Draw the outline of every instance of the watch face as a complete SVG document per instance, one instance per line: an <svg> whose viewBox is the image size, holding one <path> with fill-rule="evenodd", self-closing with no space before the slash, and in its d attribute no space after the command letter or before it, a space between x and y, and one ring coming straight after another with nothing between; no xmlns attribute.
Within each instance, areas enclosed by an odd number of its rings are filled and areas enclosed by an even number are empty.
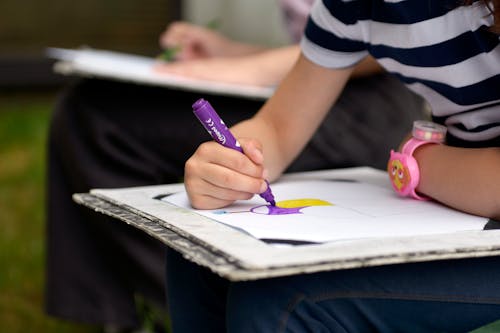
<svg viewBox="0 0 500 333"><path fill-rule="evenodd" d="M407 195L411 190L411 178L409 170L407 166L407 156L396 152L391 152L391 156L388 165L387 170L393 187L399 194L403 195Z"/></svg>

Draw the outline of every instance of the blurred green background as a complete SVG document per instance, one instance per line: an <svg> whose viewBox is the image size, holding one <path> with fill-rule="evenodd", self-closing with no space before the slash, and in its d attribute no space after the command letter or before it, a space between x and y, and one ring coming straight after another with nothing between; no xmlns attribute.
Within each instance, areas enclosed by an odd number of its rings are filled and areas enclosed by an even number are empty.
<svg viewBox="0 0 500 333"><path fill-rule="evenodd" d="M63 47L74 48L82 45L153 56L158 53L158 36L170 21L180 17L180 1L166 0L150 0L146 2L135 0L109 0L103 1L89 0L77 2L58 0L1 0L0 5L0 133L0 332L100 332L97 327L58 320L46 316L43 310L44 296L43 292L45 251L44 237L45 231L45 165L46 143L49 121L58 93L70 79L52 73L53 60L45 58L44 53L45 47ZM152 315L150 310L145 316Z"/></svg>
<svg viewBox="0 0 500 333"><path fill-rule="evenodd" d="M180 1L166 0L150 0L146 3L136 0L118 0L71 2L60 0L1 0L0 5L2 16L0 20L0 332L100 332L97 327L58 320L45 316L43 309L44 263L45 257L44 236L45 220L45 168L46 140L50 117L59 91L69 79L55 75L51 69L53 61L44 57L44 47L76 47L86 44L90 46L140 54L153 55L158 53L157 39L159 34L170 20L180 17ZM500 322L476 331L483 333L500 332ZM146 322L151 315L151 311L144 314Z"/></svg>

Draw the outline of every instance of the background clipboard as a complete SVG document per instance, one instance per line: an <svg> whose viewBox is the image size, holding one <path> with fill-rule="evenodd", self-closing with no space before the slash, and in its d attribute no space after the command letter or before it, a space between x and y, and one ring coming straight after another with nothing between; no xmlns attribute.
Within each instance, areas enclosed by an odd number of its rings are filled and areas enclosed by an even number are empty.
<svg viewBox="0 0 500 333"><path fill-rule="evenodd" d="M227 83L190 78L152 71L156 61L155 58L106 50L101 50L89 48L74 49L48 48L46 52L49 57L59 60L54 64L54 71L60 74L102 78L170 88L220 95L235 96L251 99L264 100L270 97L274 91L274 87L268 87Z"/></svg>

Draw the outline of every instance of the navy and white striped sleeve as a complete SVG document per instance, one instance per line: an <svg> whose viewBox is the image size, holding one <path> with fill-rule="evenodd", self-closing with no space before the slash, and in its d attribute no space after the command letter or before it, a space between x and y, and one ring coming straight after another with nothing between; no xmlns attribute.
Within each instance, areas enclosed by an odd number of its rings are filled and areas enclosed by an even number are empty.
<svg viewBox="0 0 500 333"><path fill-rule="evenodd" d="M356 18L351 15L354 13L356 3L348 0L320 0L315 2L311 10L309 19L305 29L304 35L301 41L301 48L304 55L313 62L321 66L329 68L344 68L353 66L368 55L365 44L362 37L362 32Z"/></svg>

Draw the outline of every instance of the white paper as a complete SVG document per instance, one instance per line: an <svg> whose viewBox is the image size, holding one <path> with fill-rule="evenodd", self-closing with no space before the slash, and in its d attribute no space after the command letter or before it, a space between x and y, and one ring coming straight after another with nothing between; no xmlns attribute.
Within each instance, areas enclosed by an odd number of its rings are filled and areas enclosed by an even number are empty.
<svg viewBox="0 0 500 333"><path fill-rule="evenodd" d="M443 234L461 231L482 230L488 219L460 212L431 201L421 201L397 196L390 188L361 182L325 180L323 181L295 181L273 184L272 189L278 203L288 200L315 199L326 201L332 205L325 206L311 206L301 209L299 214L279 215L268 215L251 212L252 208L265 205L264 200L257 196L248 201L239 201L229 207L218 210L192 210L197 213L238 229L260 239L283 240L287 241L324 242L371 238ZM192 211L185 191L161 199ZM267 207L261 207L257 211L267 212Z"/></svg>
<svg viewBox="0 0 500 333"><path fill-rule="evenodd" d="M156 61L154 58L111 51L91 49L72 49L50 48L47 51L47 56L60 60L55 66L55 71L65 75L74 74L87 75L125 81L129 81L146 84L162 86L187 90L211 93L222 95L232 95L257 99L266 99L270 97L274 91L274 87L266 87L227 83L189 78L166 73L159 73L154 71L153 67Z"/></svg>

